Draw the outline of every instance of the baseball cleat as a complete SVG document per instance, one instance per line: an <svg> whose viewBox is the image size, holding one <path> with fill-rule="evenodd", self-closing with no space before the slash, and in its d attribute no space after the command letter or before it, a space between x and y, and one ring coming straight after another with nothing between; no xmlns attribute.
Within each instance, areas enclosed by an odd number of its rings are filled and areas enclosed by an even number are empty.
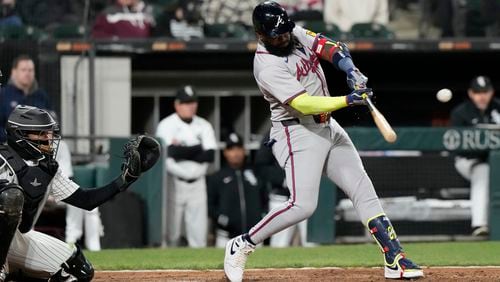
<svg viewBox="0 0 500 282"><path fill-rule="evenodd" d="M226 276L229 280L233 282L238 281L242 281L246 262L249 255L251 253L255 250L255 245L248 242L243 238L243 234L228 241L226 245L225 253L224 266L224 271Z"/></svg>
<svg viewBox="0 0 500 282"><path fill-rule="evenodd" d="M422 269L417 265L410 260L405 257L403 252L397 255L392 264L385 262L385 278L393 279L412 278L419 278L424 276Z"/></svg>

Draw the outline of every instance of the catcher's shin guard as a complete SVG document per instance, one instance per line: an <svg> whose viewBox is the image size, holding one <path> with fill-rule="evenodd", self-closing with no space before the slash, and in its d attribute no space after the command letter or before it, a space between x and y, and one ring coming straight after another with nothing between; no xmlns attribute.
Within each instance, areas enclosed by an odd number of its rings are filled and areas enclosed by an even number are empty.
<svg viewBox="0 0 500 282"><path fill-rule="evenodd" d="M12 183L7 183L3 180L0 184L0 266L4 265L10 246L16 230L21 219L24 200L24 195L22 189L19 185Z"/></svg>
<svg viewBox="0 0 500 282"><path fill-rule="evenodd" d="M48 280L52 282L74 281L74 279L78 279L75 281L80 281L84 282L91 281L94 275L94 269L92 265L85 257L82 252L80 248L76 244L76 249L74 253L66 262L62 264L61 269Z"/></svg>
<svg viewBox="0 0 500 282"><path fill-rule="evenodd" d="M367 225L371 234L381 249L384 255L385 267L385 278L414 278L423 276L423 272L421 268L410 260L406 258L396 233L390 221L384 213L369 220Z"/></svg>

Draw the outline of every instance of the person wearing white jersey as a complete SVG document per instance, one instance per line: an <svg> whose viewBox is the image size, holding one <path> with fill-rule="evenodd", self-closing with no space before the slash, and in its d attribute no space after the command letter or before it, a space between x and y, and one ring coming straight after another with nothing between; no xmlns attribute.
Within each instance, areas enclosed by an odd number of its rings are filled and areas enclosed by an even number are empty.
<svg viewBox="0 0 500 282"><path fill-rule="evenodd" d="M57 134L59 125L47 111L35 107L25 106L17 106L9 116L6 126L7 136L7 145L0 145L0 282L12 278L17 281L23 281L33 278L54 281L91 281L94 274L93 267L78 247L72 246L54 237L32 230L49 196L53 197L56 201L62 201L80 208L91 210L123 191L136 181L142 172L147 170L158 160L160 145L150 137L140 136L126 143L124 154L126 158L121 175L105 186L89 189L82 188L63 174L55 158L60 138ZM144 143L148 147L140 153L137 147L141 148ZM12 276L8 277L9 269Z"/></svg>
<svg viewBox="0 0 500 282"><path fill-rule="evenodd" d="M232 281L241 281L248 255L255 250L255 246L274 234L311 216L317 207L320 181L323 172L340 187L353 202L355 208L362 221L367 227L384 254L384 274L386 278L411 278L424 276L421 268L406 258L393 226L383 211L371 181L364 169L360 157L348 135L338 123L330 117L330 112L350 106L366 104L366 97L372 96L371 89L366 88L367 78L354 65L347 47L344 43L335 41L295 25L288 17L285 10L276 2L268 1L256 6L253 13L253 23L259 41L254 58L254 76L261 91L270 105L272 126L269 144L280 166L285 169L287 185L290 191L289 200L271 211L257 224L246 233L231 239L226 246L224 265L225 275ZM345 96L331 97L319 59L327 60L346 73L349 86L356 90Z"/></svg>
<svg viewBox="0 0 500 282"><path fill-rule="evenodd" d="M208 121L196 115L198 104L196 94L191 86L185 86L178 90L174 102L175 112L162 120L157 127L156 136L162 138L166 144L167 148L166 168L168 173L167 190L169 211L168 234L169 245L175 246L179 245L182 232L182 226L185 226L185 236L190 247L206 247L208 227L207 194L205 177L209 163L213 162L217 145L213 128Z"/></svg>
<svg viewBox="0 0 500 282"><path fill-rule="evenodd" d="M101 250L100 239L103 229L98 207L90 211L89 211L75 207L71 205L66 205L66 215L65 240L68 244L73 245L80 239L85 231L85 247L91 251L97 251ZM63 174L67 176L68 178L73 179L74 174L72 162L71 152L67 143L61 139L59 143L56 159ZM56 121L58 121L57 115L53 110L49 112Z"/></svg>
<svg viewBox="0 0 500 282"><path fill-rule="evenodd" d="M84 244L87 249L91 251L97 251L101 250L100 238L103 230L98 208L88 211L71 205L67 205L66 210L65 240L68 244L73 245L80 239L85 231ZM67 144L64 140L60 140L58 152L56 159L63 174L72 179L74 175L71 158L71 153Z"/></svg>

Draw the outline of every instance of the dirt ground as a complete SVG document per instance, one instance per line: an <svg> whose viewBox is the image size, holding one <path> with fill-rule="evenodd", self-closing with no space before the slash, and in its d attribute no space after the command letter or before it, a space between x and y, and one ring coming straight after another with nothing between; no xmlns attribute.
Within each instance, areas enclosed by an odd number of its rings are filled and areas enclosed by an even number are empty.
<svg viewBox="0 0 500 282"><path fill-rule="evenodd" d="M246 271L244 281L355 281L380 281L384 280L382 268L303 268L299 269L251 269ZM97 271L93 281L226 281L224 274L222 270L195 271L188 270L159 270L155 271ZM429 267L424 269L425 277L417 281L500 281L500 267Z"/></svg>

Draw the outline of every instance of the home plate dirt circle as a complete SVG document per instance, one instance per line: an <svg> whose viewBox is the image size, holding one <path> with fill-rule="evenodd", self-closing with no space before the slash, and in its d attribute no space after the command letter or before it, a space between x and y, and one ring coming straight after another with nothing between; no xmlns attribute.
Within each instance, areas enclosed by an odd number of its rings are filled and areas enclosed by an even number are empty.
<svg viewBox="0 0 500 282"><path fill-rule="evenodd" d="M355 281L384 281L383 268L288 268L286 269L250 269L245 272L244 281ZM146 271L97 271L93 281L227 281L222 270L148 270ZM468 267L424 267L425 277L417 281L500 281L500 267Z"/></svg>

